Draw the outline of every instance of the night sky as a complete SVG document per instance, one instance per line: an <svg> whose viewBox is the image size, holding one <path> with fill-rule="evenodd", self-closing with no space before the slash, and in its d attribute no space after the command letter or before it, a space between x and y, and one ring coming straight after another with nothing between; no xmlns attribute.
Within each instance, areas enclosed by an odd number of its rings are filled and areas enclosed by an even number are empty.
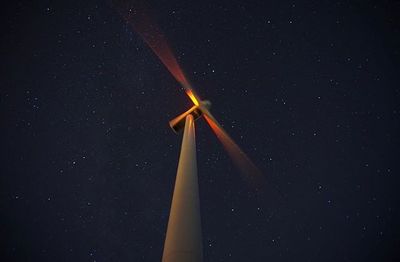
<svg viewBox="0 0 400 262"><path fill-rule="evenodd" d="M205 261L400 261L400 255L400 102L400 1L210 1L158 0L148 5L187 76L201 97L212 100L212 113L259 168L268 182L263 193L256 193L244 180L203 118L196 122L197 151L204 251ZM162 254L182 135L175 135L167 122L193 105L182 89L158 58L126 21L111 1L83 1L12 1L2 7L0 98L1 143L0 208L1 261L160 261Z"/></svg>

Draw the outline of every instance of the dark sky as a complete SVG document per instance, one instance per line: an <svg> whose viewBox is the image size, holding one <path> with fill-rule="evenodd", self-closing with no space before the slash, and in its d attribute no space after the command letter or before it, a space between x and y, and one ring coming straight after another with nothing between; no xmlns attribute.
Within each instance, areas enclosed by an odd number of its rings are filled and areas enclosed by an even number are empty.
<svg viewBox="0 0 400 262"><path fill-rule="evenodd" d="M197 152L205 261L400 261L399 163L400 105L400 44L399 1L225 1L159 0L148 4L185 72L201 97L211 100L215 117L262 171L269 184L263 195L256 194L245 182L204 120L197 121ZM165 67L120 15L110 1L12 1L2 7L0 98L1 144L0 217L1 261L160 261L162 252L181 140L168 126L168 121L191 106L191 102ZM283 198L273 192L277 187L284 194Z"/></svg>

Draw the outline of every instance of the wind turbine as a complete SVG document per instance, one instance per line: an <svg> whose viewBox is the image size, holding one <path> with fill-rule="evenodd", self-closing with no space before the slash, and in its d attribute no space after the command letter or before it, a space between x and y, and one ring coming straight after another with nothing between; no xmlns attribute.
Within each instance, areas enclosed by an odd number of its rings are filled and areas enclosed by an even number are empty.
<svg viewBox="0 0 400 262"><path fill-rule="evenodd" d="M186 92L194 104L190 109L173 119L169 123L174 132L178 133L183 130L183 137L174 190L167 230L162 261L167 262L202 261L203 257L202 251L200 210L197 168L195 136L195 121L203 116L241 170L249 174L258 175L260 174L258 170L247 157L227 134L209 111L211 104L208 100L201 101L194 93L192 89L186 89Z"/></svg>
<svg viewBox="0 0 400 262"><path fill-rule="evenodd" d="M148 13L145 7L137 4L132 6L129 1L117 0L115 4L125 19L143 39L180 84L194 104L191 108L169 122L170 126L176 134L183 130L183 137L173 195L162 258L162 262L199 262L203 261L199 195L197 169L195 134L195 121L203 116L225 148L236 166L253 182L259 182L263 180L259 170L225 131L210 112L211 102L199 99L180 67L164 36Z"/></svg>

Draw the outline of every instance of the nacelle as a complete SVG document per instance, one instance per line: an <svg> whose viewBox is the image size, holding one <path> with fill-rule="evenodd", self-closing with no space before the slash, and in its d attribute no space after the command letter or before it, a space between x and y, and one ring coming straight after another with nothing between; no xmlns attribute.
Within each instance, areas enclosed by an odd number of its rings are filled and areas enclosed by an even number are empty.
<svg viewBox="0 0 400 262"><path fill-rule="evenodd" d="M184 128L185 124L186 117L190 114L192 115L194 120L196 120L202 116L205 111L209 110L211 106L211 102L207 100L205 100L200 102L199 106L194 106L187 111L170 121L169 124L175 133L178 133Z"/></svg>

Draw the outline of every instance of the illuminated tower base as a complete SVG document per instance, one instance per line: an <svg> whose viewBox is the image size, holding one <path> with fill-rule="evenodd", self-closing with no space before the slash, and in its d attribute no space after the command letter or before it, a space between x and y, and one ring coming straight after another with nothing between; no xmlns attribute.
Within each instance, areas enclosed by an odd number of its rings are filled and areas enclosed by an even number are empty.
<svg viewBox="0 0 400 262"><path fill-rule="evenodd" d="M186 117L182 144L173 196L168 225L164 247L162 261L165 262L201 262L203 259L202 247L201 224L199 195L197 171L195 135L194 121L193 117L190 113Z"/></svg>

